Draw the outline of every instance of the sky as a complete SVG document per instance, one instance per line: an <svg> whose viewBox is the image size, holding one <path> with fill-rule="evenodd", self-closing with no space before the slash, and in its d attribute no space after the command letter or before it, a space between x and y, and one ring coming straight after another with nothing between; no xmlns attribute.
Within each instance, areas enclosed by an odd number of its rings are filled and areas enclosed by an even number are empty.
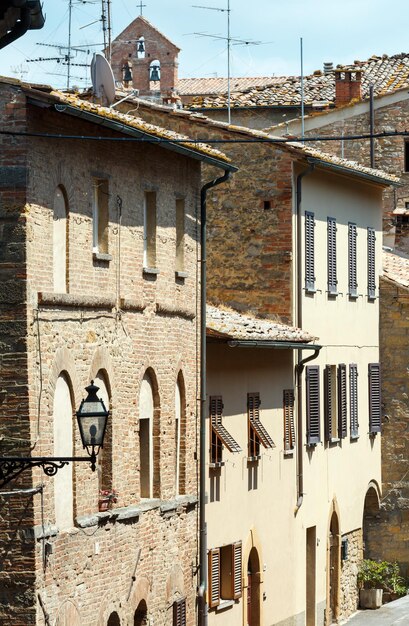
<svg viewBox="0 0 409 626"><path fill-rule="evenodd" d="M230 0L231 37L259 44L233 45L231 49L231 76L271 76L300 74L300 37L303 41L304 73L308 74L323 67L323 62L332 61L334 65L351 63L356 59L364 60L373 55L409 53L409 4L406 0L289 0ZM193 5L226 9L229 0L142 0L144 16L182 50L179 57L179 77L198 77L227 76L226 42L222 39L200 36L194 33L203 33L224 37L227 33L227 11L197 8ZM54 60L41 62L36 59L47 57L60 57L61 50L44 44L68 45L68 0L43 0L46 22L43 29L30 32L0 51L0 75L21 78L25 81L50 84L57 88L65 86L66 67ZM102 44L103 40L100 20L101 0L72 0L72 45ZM112 26L113 39L140 13L140 0L111 0ZM90 83L88 67L81 66L90 63L93 51L102 50L101 45L88 48L85 53L77 53L72 62L80 65L72 67L73 83L86 88Z"/></svg>

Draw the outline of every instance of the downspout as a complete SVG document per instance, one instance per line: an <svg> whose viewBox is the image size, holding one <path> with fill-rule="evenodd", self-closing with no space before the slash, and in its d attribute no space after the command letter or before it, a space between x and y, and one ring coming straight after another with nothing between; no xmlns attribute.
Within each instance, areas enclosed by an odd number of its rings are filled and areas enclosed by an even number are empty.
<svg viewBox="0 0 409 626"><path fill-rule="evenodd" d="M297 398L297 499L294 514L296 516L303 502L304 489L303 472L303 445L302 428L303 424L302 415L302 374L305 363L315 358L318 355L320 347L312 355L302 360L302 350L298 350L297 364L295 368L296 372ZM296 235L297 257L297 289L296 326L302 329L302 298L303 292L302 285L301 236L302 223L301 214L302 184L302 179L313 171L315 167L314 163L311 163L308 168L298 175L296 181Z"/></svg>
<svg viewBox="0 0 409 626"><path fill-rule="evenodd" d="M205 514L206 465L206 415L205 411L206 399L206 264L207 260L206 251L206 223L207 219L206 208L206 198L208 189L216 186L228 180L231 172L226 169L224 175L205 184L201 190L201 220L200 239L201 243L200 290L200 437L199 452L200 456L199 465L199 562L200 583L198 589L199 611L199 626L207 626L207 604L205 596L207 585L207 534Z"/></svg>

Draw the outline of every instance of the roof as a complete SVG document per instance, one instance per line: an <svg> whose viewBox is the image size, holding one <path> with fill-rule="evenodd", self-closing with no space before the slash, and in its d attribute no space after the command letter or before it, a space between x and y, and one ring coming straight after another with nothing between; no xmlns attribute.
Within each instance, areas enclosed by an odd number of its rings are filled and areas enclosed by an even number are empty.
<svg viewBox="0 0 409 626"><path fill-rule="evenodd" d="M409 257L402 252L385 250L383 252L383 276L403 287L409 288Z"/></svg>
<svg viewBox="0 0 409 626"><path fill-rule="evenodd" d="M222 339L230 340L269 341L274 341L308 343L316 339L311 334L298 328L290 326L280 322L276 322L271 320L258 318L247 314L243 314L226 307L218 307L208 304L206 308L206 323L208 335Z"/></svg>
<svg viewBox="0 0 409 626"><path fill-rule="evenodd" d="M180 48L174 43L156 27L143 16L141 15L135 18L131 23L127 25L123 31L112 41L112 45L115 45L121 42L122 35L132 30L140 24L147 26L150 29L154 31L159 34L161 38L162 38L172 45L176 50L180 51Z"/></svg>
<svg viewBox="0 0 409 626"><path fill-rule="evenodd" d="M211 95L227 93L228 85L226 77L211 77L209 78L183 78L178 80L178 93L181 95L200 95L207 94ZM231 91L239 91L258 86L266 86L272 84L276 80L281 80L273 77L232 77L230 86Z"/></svg>
<svg viewBox="0 0 409 626"><path fill-rule="evenodd" d="M42 5L40 0L7 0L3 0L0 12L0 49L8 45L26 33L27 30L40 29L44 26L45 20L42 10Z"/></svg>
<svg viewBox="0 0 409 626"><path fill-rule="evenodd" d="M362 95L364 99L369 97L369 86L373 83L375 96L385 95L409 86L409 53L402 53L391 56L373 56L365 61L356 60L352 65L338 65L335 70L360 70L362 74ZM266 85L266 77L261 77L259 83L237 89L231 93L231 107L276 106L301 106L301 78L297 76L281 76L271 78L271 83ZM320 70L304 78L304 103L308 106L330 105L335 103L335 84L334 71L326 74ZM191 107L202 108L227 108L227 87L225 92L218 91L211 95L205 89L192 100ZM232 78L232 82L237 80L240 85L241 79ZM207 79L195 79L198 81Z"/></svg>
<svg viewBox="0 0 409 626"><path fill-rule="evenodd" d="M140 118L127 114L121 113L114 109L90 102L72 94L68 94L57 91L46 93L38 91L30 85L24 85L24 89L31 100L47 101L53 104L58 112L66 113L109 128L121 133L137 137L143 136L147 140L151 139L154 144L155 140L171 140L157 144L160 146L209 163L218 167L232 171L236 171L229 158L222 152L204 143L192 143L187 136L175 132L146 122ZM173 140L179 143L172 143Z"/></svg>

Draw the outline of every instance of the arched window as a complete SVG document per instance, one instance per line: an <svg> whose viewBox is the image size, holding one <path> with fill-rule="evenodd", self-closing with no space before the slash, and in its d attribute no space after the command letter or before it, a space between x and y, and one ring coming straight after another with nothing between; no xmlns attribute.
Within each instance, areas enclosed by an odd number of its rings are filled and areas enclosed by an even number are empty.
<svg viewBox="0 0 409 626"><path fill-rule="evenodd" d="M142 36L137 39L136 44L136 55L138 59L142 59L145 58L146 51L145 46L145 40L143 36Z"/></svg>
<svg viewBox="0 0 409 626"><path fill-rule="evenodd" d="M62 186L58 186L55 191L53 205L53 286L54 292L61 293L66 293L68 289L68 203L65 190Z"/></svg>
<svg viewBox="0 0 409 626"><path fill-rule="evenodd" d="M119 616L117 612L112 612L109 617L107 624L107 626L120 626L120 620Z"/></svg>
<svg viewBox="0 0 409 626"><path fill-rule="evenodd" d="M140 497L145 498L160 497L160 420L159 397L156 381L153 371L150 370L146 372L141 384L139 403L139 443L140 465Z"/></svg>
<svg viewBox="0 0 409 626"><path fill-rule="evenodd" d="M146 626L148 623L147 610L147 606L145 600L141 600L139 603L134 615L134 626Z"/></svg>
<svg viewBox="0 0 409 626"><path fill-rule="evenodd" d="M63 373L57 379L54 396L53 411L54 445L54 456L59 457L73 457L73 407L70 382L67 375ZM57 527L61 530L73 527L73 465L71 463L59 470L53 479L55 507L55 520Z"/></svg>
<svg viewBox="0 0 409 626"><path fill-rule="evenodd" d="M185 494L186 462L186 412L185 389L182 372L180 372L175 386L175 495Z"/></svg>
<svg viewBox="0 0 409 626"><path fill-rule="evenodd" d="M161 71L160 61L156 59L151 62L149 66L149 73L150 91L160 91Z"/></svg>
<svg viewBox="0 0 409 626"><path fill-rule="evenodd" d="M98 475L99 489L111 491L113 489L112 478L112 435L113 431L112 414L111 413L107 423L107 427L104 439L104 447L100 451L98 455ZM97 393L98 397L102 399L107 410L111 410L111 399L110 386L107 374L104 370L99 370L94 380L95 384L100 389Z"/></svg>

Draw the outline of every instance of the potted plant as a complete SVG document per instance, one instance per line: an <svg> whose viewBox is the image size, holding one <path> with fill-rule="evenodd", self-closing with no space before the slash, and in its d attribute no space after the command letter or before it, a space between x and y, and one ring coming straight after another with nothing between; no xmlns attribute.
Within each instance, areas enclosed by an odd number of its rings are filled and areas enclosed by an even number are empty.
<svg viewBox="0 0 409 626"><path fill-rule="evenodd" d="M118 492L112 488L108 490L99 490L99 498L98 507L100 512L108 510L112 508L112 504L117 502L118 496Z"/></svg>
<svg viewBox="0 0 409 626"><path fill-rule="evenodd" d="M381 607L384 591L388 601L406 594L406 584L404 579L400 574L398 563L393 563L386 561L377 561L366 559L361 564L358 574L358 583L360 590L360 604L361 608L375 609Z"/></svg>

